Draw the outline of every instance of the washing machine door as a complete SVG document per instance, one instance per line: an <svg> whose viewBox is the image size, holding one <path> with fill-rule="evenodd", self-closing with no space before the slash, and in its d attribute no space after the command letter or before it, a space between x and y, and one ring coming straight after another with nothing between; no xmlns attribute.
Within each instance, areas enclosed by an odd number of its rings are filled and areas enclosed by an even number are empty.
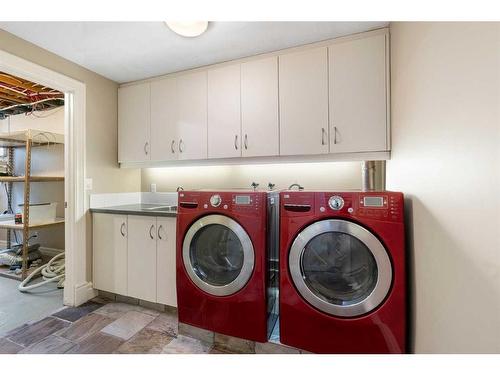
<svg viewBox="0 0 500 375"><path fill-rule="evenodd" d="M203 217L193 223L187 232L183 242L182 254L186 272L195 285L207 293L217 296L225 296L233 294L242 289L249 280L254 268L254 249L249 236L242 226L234 220L226 216L213 214Z"/></svg>
<svg viewBox="0 0 500 375"><path fill-rule="evenodd" d="M365 314L376 308L385 298L389 292L392 280L392 268L389 256L382 243L372 233L356 223L343 220L331 219L317 222L310 225L300 232L292 244L289 254L289 269L294 283L301 296L313 306L323 312L340 317L353 317Z"/></svg>

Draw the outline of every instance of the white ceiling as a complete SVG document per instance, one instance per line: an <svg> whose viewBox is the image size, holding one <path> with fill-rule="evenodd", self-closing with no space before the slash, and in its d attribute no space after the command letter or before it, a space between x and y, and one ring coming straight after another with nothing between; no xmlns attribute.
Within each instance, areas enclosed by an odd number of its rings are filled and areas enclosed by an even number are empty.
<svg viewBox="0 0 500 375"><path fill-rule="evenodd" d="M9 32L119 83L127 82L243 57L369 30L385 26L387 22L210 22L206 33L196 38L184 38L174 33L161 22L0 22L0 28Z"/></svg>

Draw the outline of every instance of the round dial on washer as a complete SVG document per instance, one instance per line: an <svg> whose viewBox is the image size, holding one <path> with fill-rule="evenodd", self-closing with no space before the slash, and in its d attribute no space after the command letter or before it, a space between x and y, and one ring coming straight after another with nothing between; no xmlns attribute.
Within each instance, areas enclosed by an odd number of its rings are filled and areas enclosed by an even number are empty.
<svg viewBox="0 0 500 375"><path fill-rule="evenodd" d="M211 206L216 207L220 206L222 200L220 196L221 195L216 194L211 196L210 201Z"/></svg>
<svg viewBox="0 0 500 375"><path fill-rule="evenodd" d="M331 196L328 202L330 208L334 210L341 210L344 205L344 201L342 197L338 196Z"/></svg>

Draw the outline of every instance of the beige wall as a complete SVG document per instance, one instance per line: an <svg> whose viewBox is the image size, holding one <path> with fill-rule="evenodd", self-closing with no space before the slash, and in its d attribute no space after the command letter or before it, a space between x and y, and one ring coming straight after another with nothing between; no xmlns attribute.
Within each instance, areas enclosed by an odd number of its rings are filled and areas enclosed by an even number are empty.
<svg viewBox="0 0 500 375"><path fill-rule="evenodd" d="M140 171L133 169L119 169L117 162L117 87L116 83L23 40L0 29L0 49L80 81L86 84L86 176L93 179L93 193L137 191L140 189ZM90 214L87 214L87 222L88 276L90 280L91 250L91 227Z"/></svg>
<svg viewBox="0 0 500 375"><path fill-rule="evenodd" d="M361 188L361 162L325 162L319 163L270 164L252 165L201 166L157 168L142 169L142 191L149 191L151 182L157 184L157 191L174 191L179 186L183 186L186 190L203 188L207 189L234 188L249 188L252 182L256 182L266 189L268 182L274 183L278 189L286 188L293 183L298 183L308 189L341 190Z"/></svg>
<svg viewBox="0 0 500 375"><path fill-rule="evenodd" d="M500 352L500 170L499 166L500 134L500 23L396 23L391 25L392 103L392 160L387 163L387 188L405 192L408 198L411 252L410 256L414 271L411 277L413 290L412 311L414 326L413 348L419 353L445 353Z"/></svg>

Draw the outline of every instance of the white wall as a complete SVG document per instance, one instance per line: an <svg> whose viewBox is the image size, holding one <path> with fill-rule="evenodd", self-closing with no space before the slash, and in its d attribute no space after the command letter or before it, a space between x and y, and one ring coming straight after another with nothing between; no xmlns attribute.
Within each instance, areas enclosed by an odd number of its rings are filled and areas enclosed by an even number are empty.
<svg viewBox="0 0 500 375"><path fill-rule="evenodd" d="M171 167L165 168L148 168L142 170L142 191L149 191L151 183L157 183L157 191L174 191L179 186L183 186L185 190L194 189L249 188L252 182L258 182L262 188L266 188L269 182L276 184L276 188L281 189L286 188L293 183L299 183L307 189L340 190L361 189L361 162L324 162L322 163L299 163L248 165L202 166Z"/></svg>
<svg viewBox="0 0 500 375"><path fill-rule="evenodd" d="M411 262L414 271L411 277L412 284L413 346L416 353L479 353L500 352L500 142L500 23L396 23L391 25L392 107L392 160L387 163L387 188L404 192L408 198Z"/></svg>
<svg viewBox="0 0 500 375"><path fill-rule="evenodd" d="M35 113L36 116L20 114L10 117L10 125L7 119L0 121L0 132L17 131L29 129L34 129L64 134L64 106L53 110ZM64 145L51 145L46 147L33 147L32 152L32 175L64 176ZM30 203L57 202L57 217L64 217L64 182L58 182L31 183ZM39 236L36 242L40 243L42 247L64 249L64 225L56 226L37 231ZM13 184L12 205L14 212L22 212L18 205L24 203L24 183L19 183ZM14 152L14 175L24 175L25 148L16 148ZM4 186L0 186L0 208L2 212L7 209L7 201ZM0 230L0 240L6 240L6 230ZM19 241L22 239L22 232L17 232Z"/></svg>

